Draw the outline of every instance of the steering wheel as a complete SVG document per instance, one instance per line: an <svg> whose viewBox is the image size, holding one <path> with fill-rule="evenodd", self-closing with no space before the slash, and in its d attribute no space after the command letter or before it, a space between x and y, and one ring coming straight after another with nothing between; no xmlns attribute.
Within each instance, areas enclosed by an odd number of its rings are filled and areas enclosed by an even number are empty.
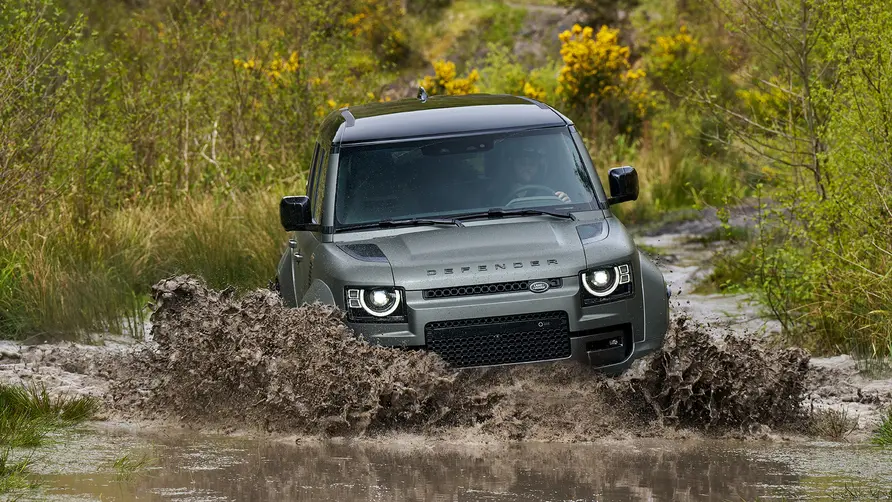
<svg viewBox="0 0 892 502"><path fill-rule="evenodd" d="M511 200L519 198L519 194L531 190L535 193L539 193L543 195L554 196L552 197L558 198L555 194L555 190L547 186L534 184L522 186L513 191L511 195Z"/></svg>

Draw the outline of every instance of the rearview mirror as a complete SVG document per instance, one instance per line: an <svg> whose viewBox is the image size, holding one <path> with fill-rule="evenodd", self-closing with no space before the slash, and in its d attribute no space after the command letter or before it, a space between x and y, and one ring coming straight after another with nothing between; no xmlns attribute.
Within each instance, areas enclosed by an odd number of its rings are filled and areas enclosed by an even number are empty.
<svg viewBox="0 0 892 502"><path fill-rule="evenodd" d="M624 166L622 167L614 168L610 170L608 176L610 192L610 196L607 203L611 205L627 201L633 201L638 198L639 192L638 175L634 168L630 166Z"/></svg>
<svg viewBox="0 0 892 502"><path fill-rule="evenodd" d="M284 196L280 203L280 217L281 223L286 231L292 231L303 230L307 225L311 223L309 203L309 198L306 196Z"/></svg>

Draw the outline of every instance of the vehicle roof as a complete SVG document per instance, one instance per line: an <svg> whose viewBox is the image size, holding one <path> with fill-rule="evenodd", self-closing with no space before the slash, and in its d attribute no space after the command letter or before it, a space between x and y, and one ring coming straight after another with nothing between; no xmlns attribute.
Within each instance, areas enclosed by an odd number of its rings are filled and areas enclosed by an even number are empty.
<svg viewBox="0 0 892 502"><path fill-rule="evenodd" d="M520 129L569 125L571 121L550 107L528 98L505 95L474 94L461 96L432 96L423 101L419 99L405 99L381 103L374 103L345 108L332 113L336 121L325 121L337 126L331 141L336 144L361 143L418 137L448 135L511 129Z"/></svg>

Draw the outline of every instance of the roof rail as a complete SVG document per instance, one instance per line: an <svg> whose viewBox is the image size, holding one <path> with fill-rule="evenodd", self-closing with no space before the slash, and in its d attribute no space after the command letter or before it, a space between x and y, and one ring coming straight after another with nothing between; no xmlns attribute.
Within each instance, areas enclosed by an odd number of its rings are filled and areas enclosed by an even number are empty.
<svg viewBox="0 0 892 502"><path fill-rule="evenodd" d="M551 108L547 105L537 100L535 100L526 96L517 96L518 98L523 99L537 105L539 108L544 109L549 109Z"/></svg>
<svg viewBox="0 0 892 502"><path fill-rule="evenodd" d="M426 103L426 102L428 98L428 94L424 88L420 86L419 87L417 97L422 103Z"/></svg>
<svg viewBox="0 0 892 502"><path fill-rule="evenodd" d="M346 124L345 123L346 127L351 127L355 125L355 118L349 109L347 107L340 109L341 115L345 120Z"/></svg>

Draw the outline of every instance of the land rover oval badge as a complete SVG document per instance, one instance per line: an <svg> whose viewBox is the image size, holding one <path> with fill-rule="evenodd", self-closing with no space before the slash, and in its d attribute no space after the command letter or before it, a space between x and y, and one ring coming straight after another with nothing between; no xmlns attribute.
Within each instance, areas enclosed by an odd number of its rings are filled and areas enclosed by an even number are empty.
<svg viewBox="0 0 892 502"><path fill-rule="evenodd" d="M550 286L547 282L543 281L537 281L529 284L529 290L535 293L542 293L548 290Z"/></svg>

